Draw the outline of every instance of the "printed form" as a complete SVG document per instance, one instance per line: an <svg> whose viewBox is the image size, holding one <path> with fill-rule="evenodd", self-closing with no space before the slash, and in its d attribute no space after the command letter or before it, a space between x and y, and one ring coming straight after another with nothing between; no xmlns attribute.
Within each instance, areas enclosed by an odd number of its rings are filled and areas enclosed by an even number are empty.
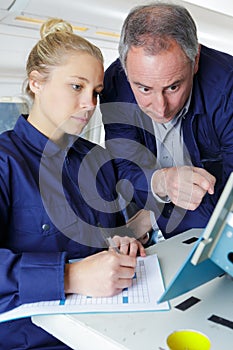
<svg viewBox="0 0 233 350"><path fill-rule="evenodd" d="M121 293L112 297L93 297L76 294L67 295L65 300L58 300L24 304L14 309L1 314L0 315L0 322L6 321L13 319L32 316L34 315L66 313L95 313L120 312L160 311L170 310L169 302L157 303L157 301L164 292L164 286L160 267L157 255L153 254L144 258L140 257L137 258L137 264L132 286L123 290Z"/></svg>

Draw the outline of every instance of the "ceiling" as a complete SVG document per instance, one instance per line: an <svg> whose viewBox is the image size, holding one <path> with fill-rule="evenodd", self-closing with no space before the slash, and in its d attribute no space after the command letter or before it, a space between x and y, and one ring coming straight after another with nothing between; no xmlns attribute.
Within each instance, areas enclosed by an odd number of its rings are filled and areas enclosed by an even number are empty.
<svg viewBox="0 0 233 350"><path fill-rule="evenodd" d="M59 17L68 20L76 29L77 33L87 38L100 46L107 58L107 63L113 52L117 55L117 49L120 30L124 19L131 8L139 4L147 3L149 1L137 0L71 0L67 1L63 0L0 0L0 72L1 76L12 74L16 77L21 77L24 73L24 68L27 55L35 43L39 38L39 28L42 22L49 17ZM197 24L199 39L200 42L233 54L233 2L229 0L209 0L177 1L176 2L184 4L192 14Z"/></svg>

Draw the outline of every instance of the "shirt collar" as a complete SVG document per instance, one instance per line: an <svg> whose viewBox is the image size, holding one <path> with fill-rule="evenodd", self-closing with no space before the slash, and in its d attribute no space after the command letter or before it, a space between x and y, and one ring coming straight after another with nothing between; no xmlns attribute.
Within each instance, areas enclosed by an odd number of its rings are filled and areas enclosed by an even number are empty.
<svg viewBox="0 0 233 350"><path fill-rule="evenodd" d="M184 118L187 113L189 109L191 100L192 92L193 91L191 91L187 100L184 106L181 110L177 115L175 118L179 118L180 117Z"/></svg>
<svg viewBox="0 0 233 350"><path fill-rule="evenodd" d="M34 151L40 154L42 153L46 156L50 157L61 152L66 152L73 144L76 139L77 141L77 136L68 135L68 140L66 150L65 150L60 147L55 143L49 139L31 124L27 121L28 115L21 115L18 119L15 125L14 130L17 135L22 141L23 143L27 143L30 147L34 149Z"/></svg>

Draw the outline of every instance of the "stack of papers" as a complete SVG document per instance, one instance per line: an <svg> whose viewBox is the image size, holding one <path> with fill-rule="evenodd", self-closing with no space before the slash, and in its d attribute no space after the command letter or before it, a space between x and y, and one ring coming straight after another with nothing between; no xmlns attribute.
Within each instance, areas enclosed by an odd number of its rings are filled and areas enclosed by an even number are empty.
<svg viewBox="0 0 233 350"><path fill-rule="evenodd" d="M157 255L155 254L144 258L138 257L136 270L132 286L123 290L121 293L112 297L92 297L75 294L67 295L66 300L56 300L25 304L7 312L0 314L0 322L7 321L13 319L38 315L72 313L95 313L118 312L161 311L170 309L168 302L158 303L156 301L160 298L164 291L164 286L160 267Z"/></svg>

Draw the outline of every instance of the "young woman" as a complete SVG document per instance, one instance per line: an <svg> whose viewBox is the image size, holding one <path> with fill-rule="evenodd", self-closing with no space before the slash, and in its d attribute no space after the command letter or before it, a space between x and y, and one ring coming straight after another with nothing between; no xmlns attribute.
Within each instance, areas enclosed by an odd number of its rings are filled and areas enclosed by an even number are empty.
<svg viewBox="0 0 233 350"><path fill-rule="evenodd" d="M81 132L90 119L97 103L97 97L103 87L103 59L100 50L89 42L73 33L71 25L59 19L50 19L41 28L41 39L32 50L27 61L27 82L26 91L32 98L32 105L29 115L21 115L13 130L3 133L0 137L0 254L1 258L0 267L1 280L0 287L0 312L5 312L24 303L62 299L68 293L78 293L95 296L110 296L118 293L124 288L130 286L136 263L136 254L145 255L144 249L138 241L125 235L124 218L118 208L115 178L110 158L106 150L80 137ZM6 350L19 349L67 349L69 348L41 329L32 324L30 318L25 318L0 324L0 348ZM113 236L114 244L120 249L121 254L107 248L99 227L104 227L105 232ZM69 263L70 259L83 258L77 262Z"/></svg>

